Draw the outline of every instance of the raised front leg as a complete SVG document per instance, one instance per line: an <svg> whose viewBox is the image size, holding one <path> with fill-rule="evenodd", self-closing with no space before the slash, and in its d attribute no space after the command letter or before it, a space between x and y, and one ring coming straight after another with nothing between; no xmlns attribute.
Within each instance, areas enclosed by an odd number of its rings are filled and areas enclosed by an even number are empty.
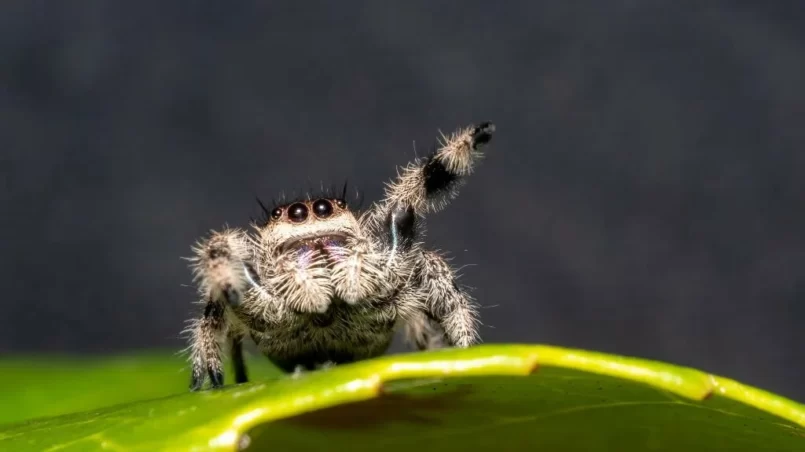
<svg viewBox="0 0 805 452"><path fill-rule="evenodd" d="M495 128L491 122L484 122L477 125L458 130L448 137L443 136L436 151L424 159L418 159L405 167L394 181L387 185L385 199L381 205L387 208L397 208L397 206L411 206L418 214L422 215L440 210L453 198L458 194L458 190L482 156L481 148L490 141Z"/></svg>
<svg viewBox="0 0 805 452"><path fill-rule="evenodd" d="M190 387L193 391L201 389L208 376L213 388L222 387L223 377L221 342L228 340L235 372L235 382L240 383L247 381L245 365L242 355L241 332L237 331L227 317L226 312L243 304L247 290L255 283L256 274L251 263L248 240L242 232L234 230L228 230L214 234L206 241L194 247L195 257L191 259L193 269L200 294L205 305L202 316L190 328L190 351L192 367L192 379Z"/></svg>

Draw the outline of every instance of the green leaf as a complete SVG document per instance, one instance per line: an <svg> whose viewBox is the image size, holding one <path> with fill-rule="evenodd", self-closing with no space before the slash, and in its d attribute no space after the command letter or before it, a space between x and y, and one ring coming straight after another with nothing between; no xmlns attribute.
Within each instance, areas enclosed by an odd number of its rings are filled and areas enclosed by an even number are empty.
<svg viewBox="0 0 805 452"><path fill-rule="evenodd" d="M120 404L188 393L190 370L185 357L167 352L150 352L103 358L52 356L37 356L6 358L0 361L0 373L6 383L0 390L0 424L15 422L40 417L52 416L90 410ZM249 362L250 376L260 379L280 375L280 371L263 359L256 357Z"/></svg>
<svg viewBox="0 0 805 452"><path fill-rule="evenodd" d="M389 356L297 376L273 376L270 366L264 366L258 382L198 393L186 393L187 373L166 359L152 368L129 369L124 379L114 363L87 370L81 377L91 382L117 377L120 386L113 390L99 388L100 393L120 395L106 399L115 404L144 394L155 399L103 408L90 383L85 386L90 403L71 395L65 405L56 391L48 392L62 413L66 406L92 410L0 426L0 450L234 450L249 443L249 450L315 450L344 448L350 450L590 450L690 450L805 451L805 406L776 395L700 371L662 363L571 349L534 345L485 345L462 350L457 349ZM35 412L18 399L22 412ZM70 371L50 377L73 376ZM127 387L135 379L142 384ZM251 359L250 368L260 360Z"/></svg>

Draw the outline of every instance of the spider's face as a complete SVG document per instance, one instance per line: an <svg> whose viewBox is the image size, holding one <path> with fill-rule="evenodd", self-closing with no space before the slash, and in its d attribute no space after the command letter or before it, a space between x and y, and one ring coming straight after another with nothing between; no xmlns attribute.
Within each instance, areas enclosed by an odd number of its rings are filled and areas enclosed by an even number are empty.
<svg viewBox="0 0 805 452"><path fill-rule="evenodd" d="M348 237L355 236L359 226L356 217L347 207L346 203L341 199L320 198L313 200L298 201L277 207L271 211L268 222L262 231L263 240L274 247L279 252L285 252L291 250L297 250L344 246Z"/></svg>

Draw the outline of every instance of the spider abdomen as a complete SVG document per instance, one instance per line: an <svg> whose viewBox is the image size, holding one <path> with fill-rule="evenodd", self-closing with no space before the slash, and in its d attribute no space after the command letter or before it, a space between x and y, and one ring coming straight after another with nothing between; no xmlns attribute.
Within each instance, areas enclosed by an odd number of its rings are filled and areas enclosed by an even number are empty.
<svg viewBox="0 0 805 452"><path fill-rule="evenodd" d="M306 369L314 369L329 363L342 364L380 356L387 351L394 337L396 318L396 309L390 304L369 311L365 307L334 303L325 314L296 314L270 329L271 333L261 334L258 343L259 350L276 365L286 371L292 371L300 366Z"/></svg>

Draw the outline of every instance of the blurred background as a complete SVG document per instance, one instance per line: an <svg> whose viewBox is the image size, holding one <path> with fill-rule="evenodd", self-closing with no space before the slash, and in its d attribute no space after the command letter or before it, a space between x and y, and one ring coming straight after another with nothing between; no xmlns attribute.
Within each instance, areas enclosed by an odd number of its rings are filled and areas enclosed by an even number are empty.
<svg viewBox="0 0 805 452"><path fill-rule="evenodd" d="M499 126L482 165L450 207L428 219L429 244L450 252L482 309L485 342L540 342L659 359L723 374L805 402L805 153L805 9L798 2L676 1L371 2L125 2L91 1L53 2L11 0L0 3L0 235L0 353L108 353L147 348L181 349L184 321L197 313L186 257L197 238L222 225L245 226L260 212L255 200L348 180L371 203L399 166L431 149L438 134L484 119Z"/></svg>

